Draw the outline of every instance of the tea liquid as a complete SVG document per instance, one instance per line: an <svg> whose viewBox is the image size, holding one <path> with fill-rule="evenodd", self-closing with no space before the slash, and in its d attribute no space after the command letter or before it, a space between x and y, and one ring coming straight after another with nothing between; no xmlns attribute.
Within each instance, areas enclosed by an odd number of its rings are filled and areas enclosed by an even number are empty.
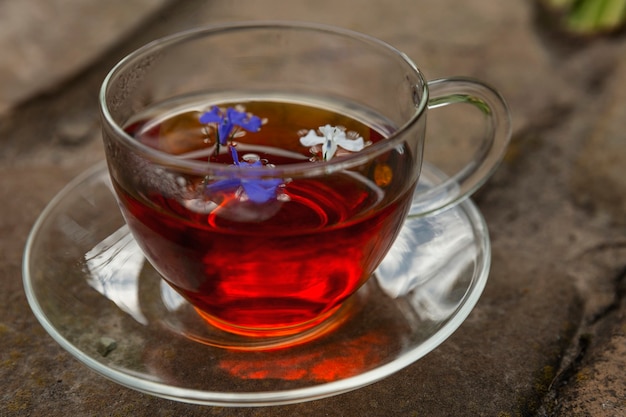
<svg viewBox="0 0 626 417"><path fill-rule="evenodd" d="M245 334L274 335L294 333L318 323L367 280L388 250L410 205L413 184L406 184L412 165L410 152L394 149L366 166L322 177L284 179L278 198L262 203L241 199L241 188L221 190L218 196L205 195L203 178L180 177L174 181L189 194L172 195L150 184L158 183L158 178L128 187L116 183L125 217L149 260L173 287L192 303L208 321L228 331ZM315 152L299 142L303 132L328 124L345 127L346 131L355 132L367 142L383 141L389 133L339 112L292 101L258 100L249 102L219 103L223 107L242 104L247 111L267 121L259 131L234 138L239 155L253 154L269 165L300 163L316 158ZM198 120L203 111L196 105L177 107L161 113L157 111L136 118L126 129L139 141L158 150L187 158L232 164L232 155L224 150L215 155L215 142L207 138L207 129ZM398 166L392 172L389 168L392 164Z"/></svg>

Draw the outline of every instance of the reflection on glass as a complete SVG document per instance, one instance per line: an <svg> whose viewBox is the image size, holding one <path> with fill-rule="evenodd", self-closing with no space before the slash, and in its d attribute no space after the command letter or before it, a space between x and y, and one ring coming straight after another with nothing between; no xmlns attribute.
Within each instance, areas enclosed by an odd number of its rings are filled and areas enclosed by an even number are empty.
<svg viewBox="0 0 626 417"><path fill-rule="evenodd" d="M449 316L458 305L458 297L454 296L450 298L459 278L463 276L463 271L472 267L477 255L474 240L474 231L462 213L456 210L449 210L433 216L418 218L408 218L404 225L396 242L376 272L377 281L384 292L391 298L407 297L411 305L422 320L431 320L436 321Z"/></svg>
<svg viewBox="0 0 626 417"><path fill-rule="evenodd" d="M262 380L267 379L297 381L309 381L323 383L349 378L372 368L372 364L382 363L384 353L392 342L387 334L379 331L369 331L343 343L340 349L321 349L313 351L292 350L278 357L274 355L261 352L258 357L244 360L238 352L228 352L225 357L218 362L219 368L236 378L247 380Z"/></svg>
<svg viewBox="0 0 626 417"><path fill-rule="evenodd" d="M160 280L160 290L161 298L166 308L170 311L175 311L185 304L186 304L186 300L163 280Z"/></svg>
<svg viewBox="0 0 626 417"><path fill-rule="evenodd" d="M140 249L131 235L126 224L99 243L85 255L86 264L90 273L87 279L88 284L97 291L113 302L123 311L129 314L139 323L147 325L148 321L141 311L139 301L139 276L144 264L145 259Z"/></svg>

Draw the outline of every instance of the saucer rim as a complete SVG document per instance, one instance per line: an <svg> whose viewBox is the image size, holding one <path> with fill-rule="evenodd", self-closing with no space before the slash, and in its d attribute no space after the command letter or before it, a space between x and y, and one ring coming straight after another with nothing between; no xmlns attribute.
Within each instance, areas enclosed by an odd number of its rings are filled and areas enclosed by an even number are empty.
<svg viewBox="0 0 626 417"><path fill-rule="evenodd" d="M422 342L391 361L375 368L347 378L308 387L273 391L240 392L209 391L197 389L178 387L136 376L109 366L92 358L89 354L65 338L60 330L56 328L47 316L34 290L30 272L33 245L40 231L63 200L82 186L90 187L89 182L100 182L111 190L110 184L103 184L110 179L106 170L106 163L102 161L74 178L63 187L48 203L35 222L28 236L24 251L22 268L23 284L28 303L36 318L49 335L64 349L80 362L98 374L118 384L134 390L158 397L186 403L215 406L243 407L294 404L328 397L352 391L377 382L411 365L431 352L449 338L465 321L478 302L486 285L491 265L491 244L486 222L479 210L471 200L467 199L450 208L450 210L463 210L474 233L474 244L481 248L481 256L477 257L473 277L467 287L466 295L460 300L455 311L449 316L441 327L436 330ZM431 175L438 181L446 178L436 168L425 162L422 175Z"/></svg>

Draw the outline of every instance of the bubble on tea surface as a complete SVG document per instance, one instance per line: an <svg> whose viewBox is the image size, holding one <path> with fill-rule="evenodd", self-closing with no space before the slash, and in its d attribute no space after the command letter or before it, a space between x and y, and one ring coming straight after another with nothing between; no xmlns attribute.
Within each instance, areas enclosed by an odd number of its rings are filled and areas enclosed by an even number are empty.
<svg viewBox="0 0 626 417"><path fill-rule="evenodd" d="M196 213L203 214L208 214L215 210L219 206L215 202L201 198L195 198L191 199L186 199L182 200L182 205L189 210Z"/></svg>

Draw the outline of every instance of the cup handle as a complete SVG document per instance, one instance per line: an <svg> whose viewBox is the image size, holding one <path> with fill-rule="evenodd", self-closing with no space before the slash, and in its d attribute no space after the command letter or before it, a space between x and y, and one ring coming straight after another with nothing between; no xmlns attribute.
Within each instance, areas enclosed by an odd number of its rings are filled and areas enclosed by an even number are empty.
<svg viewBox="0 0 626 417"><path fill-rule="evenodd" d="M477 190L495 171L497 167L502 160L511 136L511 126L510 113L506 103L499 93L492 88L477 80L459 77L434 80L428 83L429 89L429 97L428 106L430 110L449 105L462 103L474 105L484 116L486 131L481 144L471 161L456 173L441 183L423 192L415 193L409 215L414 217L427 215L436 213L457 204Z"/></svg>

